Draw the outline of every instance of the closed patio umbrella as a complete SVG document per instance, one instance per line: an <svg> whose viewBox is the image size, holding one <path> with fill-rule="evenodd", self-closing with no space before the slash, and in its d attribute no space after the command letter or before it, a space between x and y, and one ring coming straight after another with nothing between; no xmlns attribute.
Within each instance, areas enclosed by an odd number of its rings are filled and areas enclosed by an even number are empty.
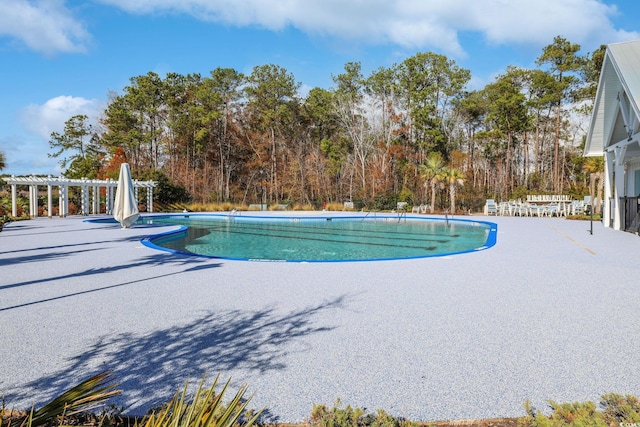
<svg viewBox="0 0 640 427"><path fill-rule="evenodd" d="M122 228L129 228L137 220L139 213L129 166L130 165L126 163L121 164L120 174L115 196L114 207L114 217L122 226Z"/></svg>

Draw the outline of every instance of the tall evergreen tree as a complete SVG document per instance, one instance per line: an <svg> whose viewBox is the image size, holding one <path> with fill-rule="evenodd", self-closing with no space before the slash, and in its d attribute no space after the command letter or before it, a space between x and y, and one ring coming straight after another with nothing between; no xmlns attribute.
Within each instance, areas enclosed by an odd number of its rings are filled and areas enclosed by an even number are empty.
<svg viewBox="0 0 640 427"><path fill-rule="evenodd" d="M100 171L102 159L104 155L101 145L100 139L88 120L88 116L84 115L75 115L65 122L64 133L52 132L49 146L57 151L49 154L49 157L57 158L66 155L59 162L62 168L68 168L64 175L70 178L98 178Z"/></svg>
<svg viewBox="0 0 640 427"><path fill-rule="evenodd" d="M520 134L520 140L524 140L523 133L530 127L527 113L526 100L519 78L519 69L510 68L507 73L497 78L495 82L484 88L488 101L487 119L491 124L496 136L504 143L504 173L501 181L504 183L503 198L514 189L515 167L520 162L514 162L514 146Z"/></svg>
<svg viewBox="0 0 640 427"><path fill-rule="evenodd" d="M470 71L459 67L454 62L443 55L428 52L417 54L404 60L398 67L398 86L405 110L408 111L408 138L418 149L420 154L418 161L422 160L428 151L435 150L441 153L446 157L450 148L448 144L448 132L445 122L452 100L463 95L463 91L471 76Z"/></svg>
<svg viewBox="0 0 640 427"><path fill-rule="evenodd" d="M535 62L539 65L548 65L550 73L556 78L556 119L553 162L554 192L560 192L562 180L560 174L560 155L559 151L563 113L563 107L565 102L569 102L573 100L573 92L578 82L576 74L581 68L584 60L578 55L580 49L580 45L571 43L563 37L556 36L552 44L545 47L542 54Z"/></svg>
<svg viewBox="0 0 640 427"><path fill-rule="evenodd" d="M263 165L260 170L265 171L265 166L269 173L269 181L270 199L278 200L280 196L279 177L280 167L284 167L285 162L280 157L280 147L286 147L287 127L291 127L294 111L299 101L297 96L300 83L296 82L294 76L278 65L269 64L255 67L252 72L247 78L247 84L245 88L245 93L248 99L249 114L254 127L268 142L267 154L268 160L263 158L257 161ZM261 154L259 150L255 152L259 158Z"/></svg>
<svg viewBox="0 0 640 427"><path fill-rule="evenodd" d="M230 188L233 171L241 169L239 163L242 159L240 152L234 144L232 132L234 117L240 107L239 103L242 95L241 87L245 81L245 75L231 68L217 68L211 72L211 78L205 80L221 102L216 108L219 113L214 120L216 145L218 152L218 164L219 174L218 193L222 195L224 200L229 200L231 195Z"/></svg>
<svg viewBox="0 0 640 427"><path fill-rule="evenodd" d="M335 107L342 131L349 142L351 147L351 167L349 191L349 199L353 199L354 189L354 179L357 175L359 179L360 190L358 195L362 198L368 198L367 179L367 162L375 144L375 140L371 136L370 129L363 103L364 93L364 79L360 62L350 62L344 65L344 73L332 77L336 87Z"/></svg>

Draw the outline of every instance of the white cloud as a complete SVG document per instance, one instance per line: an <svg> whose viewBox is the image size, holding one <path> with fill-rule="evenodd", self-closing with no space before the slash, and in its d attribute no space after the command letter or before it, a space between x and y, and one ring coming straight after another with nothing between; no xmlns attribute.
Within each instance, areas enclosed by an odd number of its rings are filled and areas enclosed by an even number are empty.
<svg viewBox="0 0 640 427"><path fill-rule="evenodd" d="M590 44L598 40L606 40L606 43L619 41L637 37L639 33L628 33L614 29L611 19L617 12L616 7L594 0L539 0L535 2L519 1L488 0L481 2L469 2L459 9L462 28L481 32L489 42L497 44L518 43L541 45L550 43L553 36L560 35L574 43Z"/></svg>
<svg viewBox="0 0 640 427"><path fill-rule="evenodd" d="M0 137L0 152L4 153L6 157L6 168L0 172L19 176L23 175L40 174L50 174L55 176L60 175L62 171L57 159L50 158L47 153L46 145L37 137L30 137L23 135L8 135L10 136Z"/></svg>
<svg viewBox="0 0 640 427"><path fill-rule="evenodd" d="M7 37L20 42L30 49L48 55L52 55L59 52L81 52L85 50L85 45L90 37L83 24L74 18L62 0L0 0L0 37Z"/></svg>
<svg viewBox="0 0 640 427"><path fill-rule="evenodd" d="M65 96L58 96L47 101L41 105L32 104L24 108L20 115L21 122L28 131L44 139L48 142L52 132L57 132L62 133L64 130L64 123L74 115L83 114L88 116L90 122L95 120L102 110L103 104L96 100L89 100L81 97Z"/></svg>
<svg viewBox="0 0 640 427"><path fill-rule="evenodd" d="M66 96L58 96L47 101L41 105L32 104L22 109L19 114L19 121L23 128L11 135L0 137L0 151L4 152L7 158L7 168L1 172L19 175L32 174L47 174L58 175L62 172L59 164L59 159L51 158L47 155L52 152L48 143L52 132L64 133L64 123L74 115L83 114L89 116L89 122L95 124L104 107L103 101L85 99L80 97Z"/></svg>
<svg viewBox="0 0 640 427"><path fill-rule="evenodd" d="M198 19L242 27L255 26L277 31L291 26L309 34L371 44L388 43L411 49L435 49L454 56L464 56L465 52L460 42L460 34L464 32L477 33L478 37L492 44L520 44L539 47L549 44L555 35L561 35L574 43L593 48L601 44L640 38L640 32L615 28L610 20L618 14L616 6L593 0L464 0L429 1L425 0L141 0L95 0L132 13L182 13L191 15ZM0 0L0 37L4 36L20 41L29 48L49 55L59 52L83 52L90 38L82 22L75 18L64 0Z"/></svg>
<svg viewBox="0 0 640 427"><path fill-rule="evenodd" d="M522 44L540 47L549 44L556 35L561 35L574 43L595 47L600 44L639 38L640 33L615 29L610 19L618 13L616 7L594 0L479 0L472 1L464 0L430 1L420 0L220 0L213 2L209 0L98 0L103 3L113 5L132 13L187 13L199 19L239 26L257 26L277 31L290 25L304 32L368 43L390 43L409 48L432 48L458 56L465 55L459 37L461 32L477 33L488 42L494 44Z"/></svg>

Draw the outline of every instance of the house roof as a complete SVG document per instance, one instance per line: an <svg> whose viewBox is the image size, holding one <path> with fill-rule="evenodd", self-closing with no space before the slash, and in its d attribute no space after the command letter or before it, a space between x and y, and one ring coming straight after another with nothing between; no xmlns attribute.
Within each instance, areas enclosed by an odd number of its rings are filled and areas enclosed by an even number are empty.
<svg viewBox="0 0 640 427"><path fill-rule="evenodd" d="M592 115L584 151L584 156L601 156L608 147L621 144L626 146L626 157L640 157L640 145L631 143L638 140L638 133L640 129L640 62L640 40L611 44L607 46L602 68Z"/></svg>

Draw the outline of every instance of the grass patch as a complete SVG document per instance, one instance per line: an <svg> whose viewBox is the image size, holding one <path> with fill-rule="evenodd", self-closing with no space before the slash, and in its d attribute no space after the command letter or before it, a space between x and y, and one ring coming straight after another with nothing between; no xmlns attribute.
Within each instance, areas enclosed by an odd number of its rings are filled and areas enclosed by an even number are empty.
<svg viewBox="0 0 640 427"><path fill-rule="evenodd" d="M572 220L591 220L591 216L586 214L581 214L577 215L570 215L566 217L567 219ZM601 221L601 215L599 214L594 214L593 217L593 221Z"/></svg>

